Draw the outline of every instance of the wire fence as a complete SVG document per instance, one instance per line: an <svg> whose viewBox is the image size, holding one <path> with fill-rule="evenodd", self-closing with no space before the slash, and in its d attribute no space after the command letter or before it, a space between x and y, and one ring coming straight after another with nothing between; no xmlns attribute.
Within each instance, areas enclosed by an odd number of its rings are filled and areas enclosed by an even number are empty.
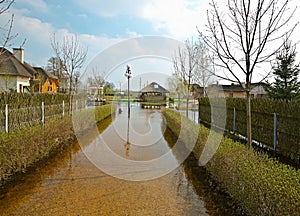
<svg viewBox="0 0 300 216"><path fill-rule="evenodd" d="M64 117L64 115L71 115L71 110L76 111L81 110L85 108L85 100L76 100L72 103L72 107L70 106L70 102L61 101L63 103L51 104L52 103L46 104L42 101L39 106L32 106L16 108L14 105L11 109L10 104L5 104L4 108L0 110L0 131L8 133L9 131L17 129L24 126L32 126L45 123L45 121L55 118Z"/></svg>

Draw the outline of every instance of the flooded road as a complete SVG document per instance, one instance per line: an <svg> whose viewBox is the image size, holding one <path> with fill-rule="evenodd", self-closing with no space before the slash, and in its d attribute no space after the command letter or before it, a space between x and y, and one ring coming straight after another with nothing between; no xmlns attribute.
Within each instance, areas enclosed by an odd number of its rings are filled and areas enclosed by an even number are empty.
<svg viewBox="0 0 300 216"><path fill-rule="evenodd" d="M98 129L99 135L92 139L90 134L86 134L79 143L74 143L73 148L66 151L49 160L46 165L21 178L16 185L0 196L0 215L239 215L232 202L223 194L214 189L215 185L210 181L203 169L197 166L197 161L191 156L183 163L179 163L186 149L179 147L171 149L177 141L166 128L159 110L143 110L136 106L132 107L132 117L128 123L127 118L126 106L122 106L123 112L118 114L112 119L105 120ZM127 160L129 164L120 164L118 160L112 161L115 156L122 161ZM90 144L81 142L86 139ZM134 168L130 167L134 161ZM150 164L142 164L150 161ZM162 160L155 160L162 157Z"/></svg>

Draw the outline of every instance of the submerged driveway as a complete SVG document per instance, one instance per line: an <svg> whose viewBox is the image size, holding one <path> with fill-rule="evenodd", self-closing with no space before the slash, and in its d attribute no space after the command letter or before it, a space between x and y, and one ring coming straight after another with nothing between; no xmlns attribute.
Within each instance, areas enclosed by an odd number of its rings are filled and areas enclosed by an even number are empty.
<svg viewBox="0 0 300 216"><path fill-rule="evenodd" d="M104 121L99 128L99 136L84 147L75 142L73 148L58 155L41 168L25 176L0 199L0 215L222 215L227 214L234 215L239 213L234 211L230 203L224 195L212 191L213 184L209 181L203 170L197 166L197 161L190 157L184 164L178 163L178 155L168 153L176 141L166 129L161 114L159 110L142 110L137 106L132 108L132 114L129 123L127 117L127 112L124 104L122 113L117 113L115 117ZM165 169L161 161L154 165L147 167L143 165L132 168L127 164L115 163L111 155L134 162L152 161L159 157L167 155L167 162L172 164L165 164L166 167L174 166L178 168L170 170ZM108 147L103 148L103 144Z"/></svg>

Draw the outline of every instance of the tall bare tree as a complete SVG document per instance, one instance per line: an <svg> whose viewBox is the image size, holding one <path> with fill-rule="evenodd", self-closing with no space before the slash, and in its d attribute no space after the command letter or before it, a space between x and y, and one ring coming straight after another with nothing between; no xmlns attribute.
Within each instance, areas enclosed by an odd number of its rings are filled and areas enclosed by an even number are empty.
<svg viewBox="0 0 300 216"><path fill-rule="evenodd" d="M74 92L78 90L77 88L79 80L80 72L81 68L83 67L86 60L87 54L87 48L82 47L78 42L78 38L75 36L65 36L62 41L61 43L57 42L55 35L51 38L51 44L52 48L56 55L56 56L60 61L61 67L64 72L67 76L69 81L69 100L70 98L69 105L71 113L73 110L73 98Z"/></svg>
<svg viewBox="0 0 300 216"><path fill-rule="evenodd" d="M71 96L74 92L74 87L76 84L76 78L80 72L81 68L83 67L86 60L87 54L87 48L82 47L78 42L78 38L75 36L65 36L62 41L63 42L57 42L55 35L51 38L51 44L52 48L60 62L62 70L67 74L69 81L69 93Z"/></svg>
<svg viewBox="0 0 300 216"><path fill-rule="evenodd" d="M202 94L201 96L205 97L207 94L206 88L207 90L208 85L213 83L215 79L214 74L215 68L213 62L213 60L209 54L208 48L207 47L203 42L199 42L197 45L198 52L197 59L197 67L194 80L196 82L193 84L199 84L203 89Z"/></svg>
<svg viewBox="0 0 300 216"><path fill-rule="evenodd" d="M191 84L194 82L197 68L198 58L198 53L199 49L197 47L197 43L195 43L193 39L189 40L185 40L185 46L183 47L178 47L178 49L175 53L174 57L173 58L173 65L175 73L182 81L184 85L187 89L186 102L186 117L188 117L188 112L189 100Z"/></svg>
<svg viewBox="0 0 300 216"><path fill-rule="evenodd" d="M290 22L292 17L295 12L295 8L291 9L289 7L290 0L228 0L225 7L219 8L215 0L211 0L211 9L208 13L208 34L206 35L199 31L200 35L215 57L215 64L224 70L224 74L216 74L217 77L228 80L232 82L237 82L244 87L246 94L247 101L246 105L247 111L247 135L249 148L252 143L251 110L250 92L251 88L252 78L262 72L256 69L260 64L265 63L271 60L276 52L283 46L282 42L277 40L285 36L289 37L297 24L295 24L288 28L287 27Z"/></svg>

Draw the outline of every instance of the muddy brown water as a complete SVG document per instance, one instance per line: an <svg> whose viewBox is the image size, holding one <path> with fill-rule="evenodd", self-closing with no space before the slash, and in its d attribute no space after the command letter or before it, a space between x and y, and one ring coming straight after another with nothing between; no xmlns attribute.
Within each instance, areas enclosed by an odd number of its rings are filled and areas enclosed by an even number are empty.
<svg viewBox="0 0 300 216"><path fill-rule="evenodd" d="M84 139L88 143L74 143L73 147L59 154L54 158L50 159L47 164L21 177L16 184L0 196L0 215L241 215L241 211L236 206L225 194L216 189L216 185L210 179L203 168L197 166L197 162L191 154L183 163L179 163L182 152L188 151L182 147L172 148L177 141L174 137L166 128L159 110L143 110L136 106L131 108L130 130L125 126L128 125L126 108L124 104L122 113L116 113L115 117L106 120L97 128L98 136L102 136L102 141L87 133ZM174 169L165 174L159 173L160 177L150 178L157 174L151 167L142 171L144 172L132 170L125 166L119 166L114 168L112 173L102 171L101 166L90 157L89 152L93 152L93 157L108 157L105 151L96 153L101 142L105 142L114 153L122 158L137 161L150 161L162 156L171 151L173 156L168 155L170 161L176 165ZM103 160L107 167L117 165ZM129 180L133 176L137 179Z"/></svg>

